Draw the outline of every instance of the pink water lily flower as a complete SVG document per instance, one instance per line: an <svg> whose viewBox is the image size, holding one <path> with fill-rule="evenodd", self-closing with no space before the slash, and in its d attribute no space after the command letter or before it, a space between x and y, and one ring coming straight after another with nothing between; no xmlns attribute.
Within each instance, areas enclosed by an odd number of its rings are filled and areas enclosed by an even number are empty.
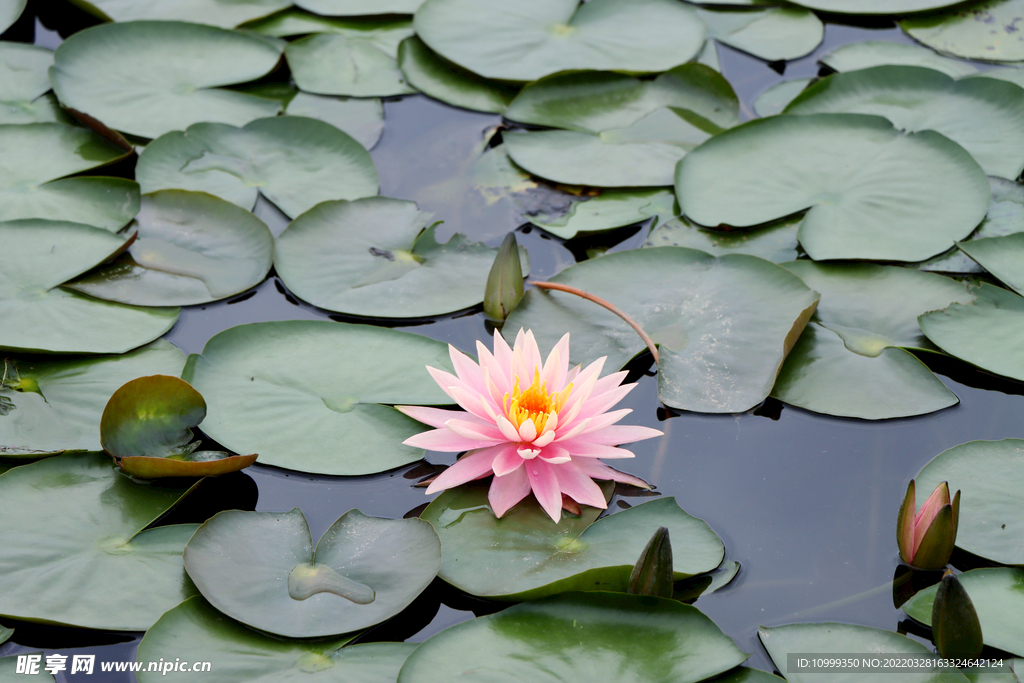
<svg viewBox="0 0 1024 683"><path fill-rule="evenodd" d="M545 512L556 522L560 519L564 494L578 504L606 508L605 498L594 479L616 481L649 488L645 481L618 471L602 463L600 458L633 458L634 453L616 446L662 435L660 431L646 427L616 425L631 409L608 411L636 385L621 385L626 371L600 377L604 357L585 367L569 368L569 334L565 335L543 361L533 333L520 331L512 348L495 332L493 353L477 341L479 364L450 346L450 355L457 376L428 366L428 371L445 392L467 412L463 413L427 407L397 406L403 413L435 428L407 439L404 444L435 451L453 452L470 451L430 483L427 495L494 474L488 497L495 516L500 517L532 491Z"/></svg>

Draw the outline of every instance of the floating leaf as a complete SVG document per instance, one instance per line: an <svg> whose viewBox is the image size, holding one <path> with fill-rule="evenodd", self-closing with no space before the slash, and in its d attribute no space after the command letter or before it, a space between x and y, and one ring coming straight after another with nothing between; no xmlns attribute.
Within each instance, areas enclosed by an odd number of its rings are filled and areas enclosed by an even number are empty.
<svg viewBox="0 0 1024 683"><path fill-rule="evenodd" d="M828 653L842 651L870 653L874 656L897 655L936 662L932 671L916 671L910 670L886 671L870 670L871 680L880 683L966 683L968 679L956 669L951 667L939 668L939 657L919 642L897 633L864 626L835 623L809 623L788 625L770 628L761 626L757 634L778 669L787 671L786 680L792 683L844 683L864 680L866 671L843 673L833 671L795 672L788 663L790 653Z"/></svg>
<svg viewBox="0 0 1024 683"><path fill-rule="evenodd" d="M4 380L0 392L0 398L10 402L6 415L0 417L0 458L35 458L68 450L100 451L99 420L107 401L117 388L136 377L155 374L179 374L185 362L184 354L168 342L160 340L124 355L67 360L9 357L4 360Z"/></svg>
<svg viewBox="0 0 1024 683"><path fill-rule="evenodd" d="M862 41L843 45L821 58L819 62L837 72L845 72L885 65L903 65L924 67L940 71L954 78L976 73L977 69L969 63L939 55L929 49L918 45L881 41Z"/></svg>
<svg viewBox="0 0 1024 683"><path fill-rule="evenodd" d="M299 0L296 4L312 12L323 15L334 16L349 16L391 14L414 14L424 0Z"/></svg>
<svg viewBox="0 0 1024 683"><path fill-rule="evenodd" d="M244 22L268 15L291 6L291 0L77 0L76 4L86 11L106 21L124 22L142 20L170 20L210 25L230 29Z"/></svg>
<svg viewBox="0 0 1024 683"><path fill-rule="evenodd" d="M125 23L103 24L76 33L62 43L55 53L55 63L50 72L51 83L62 104L87 113L115 130L146 138L156 138L169 131L182 130L200 121L214 122L241 126L255 119L276 115L281 107L277 101L221 88L261 78L272 70L280 59L282 47L278 42L253 35L209 26L169 21L138 21Z"/></svg>
<svg viewBox="0 0 1024 683"><path fill-rule="evenodd" d="M396 60L398 50L383 49L372 35L355 37L338 33L320 33L290 43L285 50L293 78L300 89L310 93L367 97L379 97L399 95L415 92L404 80ZM411 24L401 20L398 38L403 39L413 34ZM383 27L389 38L396 32L395 27Z"/></svg>
<svg viewBox="0 0 1024 683"><path fill-rule="evenodd" d="M1011 235L968 240L958 244L959 248L992 275L1020 294L1024 294L1024 270L1020 261L1024 255L1024 233L1016 233Z"/></svg>
<svg viewBox="0 0 1024 683"><path fill-rule="evenodd" d="M44 96L50 89L47 71L53 60L53 52L43 47L13 42L0 42L0 124L21 124L39 122L63 122L65 118L51 96Z"/></svg>
<svg viewBox="0 0 1024 683"><path fill-rule="evenodd" d="M21 681L37 681L35 682L47 681L52 683L55 679L45 669L45 659L42 658L42 652L27 654L36 654L40 656L39 666L36 674L32 674L30 678L26 678L26 674L17 670L18 656L0 657L0 683L18 683Z"/></svg>
<svg viewBox="0 0 1024 683"><path fill-rule="evenodd" d="M693 9L672 0L597 0L581 5L575 0L521 0L513 5L497 0L428 0L416 11L415 32L430 48L445 58L485 78L510 81L532 81L560 71L585 70L640 72L662 72L691 60L702 48L705 35L704 26Z"/></svg>
<svg viewBox="0 0 1024 683"><path fill-rule="evenodd" d="M285 113L291 116L314 118L326 122L352 137L368 150L373 148L380 139L384 126L384 112L381 100L373 98L346 98L322 96L299 92L292 97L286 106Z"/></svg>
<svg viewBox="0 0 1024 683"><path fill-rule="evenodd" d="M779 368L813 312L819 296L785 269L755 257L737 254L716 258L696 250L672 247L614 253L567 268L550 281L571 285L608 300L631 316L659 345L658 398L669 406L701 412L742 412L759 404L769 394ZM532 329L541 347L552 347L566 331L573 333L572 363L589 362L608 355L608 368L620 368L646 347L636 332L615 314L571 294L530 290L505 324L504 330Z"/></svg>
<svg viewBox="0 0 1024 683"><path fill-rule="evenodd" d="M504 83L485 79L442 58L431 50L418 38L414 36L408 38L399 46L398 61L405 83L433 98L452 105L477 111L503 113L518 92L518 88Z"/></svg>
<svg viewBox="0 0 1024 683"><path fill-rule="evenodd" d="M802 92L815 79L807 78L801 78L782 82L770 87L759 95L753 103L755 112L759 117L764 118L782 113L788 104Z"/></svg>
<svg viewBox="0 0 1024 683"><path fill-rule="evenodd" d="M997 62L1016 62L1024 60L1024 37L1018 34L1018 24L1024 16L1024 0L974 0L937 12L904 18L899 22L902 29L917 41L941 53L963 58ZM944 2L936 6L947 6L955 3Z"/></svg>
<svg viewBox="0 0 1024 683"><path fill-rule="evenodd" d="M662 598L605 593L575 593L544 601L526 603L451 627L427 640L408 658L398 678L399 683L446 683L463 677L484 675L493 682L532 681L546 683L607 680L610 672L618 683L646 683L650 681L696 682L731 669L748 657L707 617L693 607ZM643 638L632 637L642 632Z"/></svg>
<svg viewBox="0 0 1024 683"><path fill-rule="evenodd" d="M70 220L116 231L129 222L139 209L139 188L136 183L122 178L88 177L65 177L122 160L128 153L111 145L98 135L87 130L57 123L32 123L23 125L0 125L0 157L9 160L0 171L0 203L4 208L4 220L35 218L54 220Z"/></svg>
<svg viewBox="0 0 1024 683"><path fill-rule="evenodd" d="M321 308L353 315L372 317L413 318L452 312L480 304L484 297L485 283L498 250L455 234L446 244L437 241L431 215L418 210L415 203L381 197L374 197L350 202L325 202L313 208L291 223L278 239L275 258L276 272L295 295ZM524 261L524 274L529 272L528 261Z"/></svg>
<svg viewBox="0 0 1024 683"><path fill-rule="evenodd" d="M451 402L425 371L427 365L452 371L446 345L421 336L387 329L319 320L258 323L233 327L209 339L202 355L191 356L181 377L203 394L209 409L202 431L223 446L240 453L260 453L260 463L296 470L334 475L361 475L392 469L423 458L424 451L401 445L402 440L422 431L422 425L389 406L396 404L444 405Z"/></svg>
<svg viewBox="0 0 1024 683"><path fill-rule="evenodd" d="M951 302L972 300L964 285L942 276L904 268L867 264L841 265L796 261L784 265L823 296L813 319L784 364L771 395L789 404L824 414L865 419L885 419L930 413L959 403L957 397L905 348L932 349L917 324L917 317L925 311L946 307Z"/></svg>
<svg viewBox="0 0 1024 683"><path fill-rule="evenodd" d="M789 261L799 257L797 231L802 217L784 218L767 225L748 230L716 230L695 225L683 216L654 228L643 247L654 247L677 246L700 250L716 256L734 253L752 255L777 263Z"/></svg>
<svg viewBox="0 0 1024 683"><path fill-rule="evenodd" d="M1024 355L1021 351L1021 341L1024 337L1024 298L1006 290L984 283L976 292L975 301L965 304L955 303L943 310L926 313L919 317L920 326L930 341L947 353L996 374L1024 381Z"/></svg>
<svg viewBox="0 0 1024 683"><path fill-rule="evenodd" d="M0 545L6 549L0 559L0 616L24 620L102 630L141 631L148 629L165 611L196 593L182 567L181 552L198 525L186 524L147 528L179 502L190 490L137 485L119 471L104 453L64 454L16 468L0 477L0 514L6 523L0 527Z"/></svg>
<svg viewBox="0 0 1024 683"><path fill-rule="evenodd" d="M183 132L171 132L153 141L140 157L136 174L144 192L175 188L209 193L251 210L260 192L290 217L295 217L323 201L365 197L377 194L378 178L374 164L367 150L348 135L323 121L297 116L282 116L253 121L241 128L215 123L197 123Z"/></svg>
<svg viewBox="0 0 1024 683"><path fill-rule="evenodd" d="M668 219L678 213L674 193L667 189L651 190L607 190L592 198L573 202L568 212L553 221L535 217L531 218L532 223L564 239L570 239L579 235L605 231L638 223L654 218L655 222Z"/></svg>
<svg viewBox="0 0 1024 683"><path fill-rule="evenodd" d="M72 223L29 219L0 223L0 242L4 247L0 252L0 318L6 322L0 329L0 349L60 353L122 353L152 341L170 329L178 317L178 308L138 308L100 301L60 288L60 284L81 274L124 248L126 240L103 229Z"/></svg>
<svg viewBox="0 0 1024 683"><path fill-rule="evenodd" d="M366 516L358 510L348 511L329 528L314 549L305 516L296 508L289 512L252 512L232 510L218 513L199 528L184 550L184 561L187 572L206 599L217 609L249 626L268 633L295 638L320 637L355 631L380 622L402 611L432 582L441 564L441 547L431 526L419 519L390 520Z"/></svg>
<svg viewBox="0 0 1024 683"><path fill-rule="evenodd" d="M347 645L354 637L346 636L325 641L287 640L266 636L225 617L198 595L187 600L166 613L148 630L139 646L138 662L174 662L186 651L190 660L215 662L216 669L208 672L182 671L150 672L143 668L138 675L140 683L177 680L212 681L219 683L288 683L309 681L311 676L347 683L386 683L394 681L402 664L417 645L413 643L375 643Z"/></svg>
<svg viewBox="0 0 1024 683"><path fill-rule="evenodd" d="M312 34L335 34L374 46L381 52L393 58L397 56L398 46L406 38L413 34L412 24L409 19L391 16L382 16L350 18L318 15L296 9L291 9L248 24L242 28L266 35L277 37L301 36Z"/></svg>
<svg viewBox="0 0 1024 683"><path fill-rule="evenodd" d="M708 27L708 36L719 42L767 61L791 60L804 56L814 51L824 38L824 26L819 18L812 12L794 7L772 7L764 10L743 10L699 9L698 14Z"/></svg>
<svg viewBox="0 0 1024 683"><path fill-rule="evenodd" d="M983 171L964 149L934 131L902 134L881 117L853 114L819 114L796 117L782 116L752 121L720 134L687 155L676 171L676 194L687 216L702 226L753 226L808 209L799 230L800 244L814 260L847 258L920 261L946 250L956 240L965 238L984 217L991 193Z"/></svg>
<svg viewBox="0 0 1024 683"><path fill-rule="evenodd" d="M1017 439L1006 439L999 441L973 441L950 448L937 456L923 468L916 480L922 491L931 490L942 482L948 482L951 489L962 492L956 545L978 556L1003 564L1024 566L1024 488L1019 480L1021 474L1019 464L1024 453L1024 441Z"/></svg>
<svg viewBox="0 0 1024 683"><path fill-rule="evenodd" d="M0 6L0 33L4 32L12 25L16 22L26 7L27 0L10 0Z"/></svg>
<svg viewBox="0 0 1024 683"><path fill-rule="evenodd" d="M473 595L502 600L529 600L566 591L593 590L625 592L633 566L653 532L663 525L671 531L675 553L674 576L678 580L713 570L723 559L725 547L704 521L686 514L672 498L661 498L597 520L600 508L584 507L579 517L564 515L556 526L531 496L497 519L487 500L486 487L466 486L442 492L420 516L431 523L441 539L443 560L440 578Z"/></svg>
<svg viewBox="0 0 1024 683"><path fill-rule="evenodd" d="M273 237L264 223L246 210L219 198L204 193L175 190L163 190L142 196L141 210L136 217L137 237L126 253L112 263L100 267L69 283L66 287L99 299L137 305L176 306L201 304L235 295L261 282L271 267L274 246Z"/></svg>
<svg viewBox="0 0 1024 683"><path fill-rule="evenodd" d="M939 8L946 7L956 4L959 0L797 0L794 4L812 9L841 14L894 15L899 15Z"/></svg>
<svg viewBox="0 0 1024 683"><path fill-rule="evenodd" d="M659 109L670 107L681 111L675 112L706 132L712 133L739 124L739 104L737 96L729 83L718 73L705 65L691 63L677 67L648 81L622 74L607 72L588 72L561 74L547 77L524 87L505 113L506 118L525 123L582 132L595 133L628 127Z"/></svg>
<svg viewBox="0 0 1024 683"><path fill-rule="evenodd" d="M879 66L847 73L839 73L818 81L801 93L784 111L788 114L846 113L873 114L886 117L899 129L909 131L935 130L959 144L971 154L988 174L1014 180L1024 169L1024 153L1016 150L1024 146L1024 89L1000 80L985 78L954 79L941 72L918 66Z"/></svg>
<svg viewBox="0 0 1024 683"><path fill-rule="evenodd" d="M1024 611L1024 568L992 567L971 570L959 575L959 581L971 598L980 621L985 644L1024 657L1024 622L1019 618ZM937 588L933 586L918 593L902 606L904 611L915 620L931 627L933 601Z"/></svg>

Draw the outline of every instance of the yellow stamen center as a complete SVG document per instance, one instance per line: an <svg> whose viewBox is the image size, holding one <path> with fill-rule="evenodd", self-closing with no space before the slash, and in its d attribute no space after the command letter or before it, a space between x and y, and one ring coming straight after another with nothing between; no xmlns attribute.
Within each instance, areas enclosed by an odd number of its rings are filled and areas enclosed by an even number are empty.
<svg viewBox="0 0 1024 683"><path fill-rule="evenodd" d="M525 391L520 388L519 379L517 378L511 394L505 393L503 401L503 406L510 421L517 429L528 419L533 421L537 434L543 434L549 418L553 414L558 414L572 390L571 383L560 392L552 393L547 392L546 383L541 383L539 369L535 369L533 382Z"/></svg>

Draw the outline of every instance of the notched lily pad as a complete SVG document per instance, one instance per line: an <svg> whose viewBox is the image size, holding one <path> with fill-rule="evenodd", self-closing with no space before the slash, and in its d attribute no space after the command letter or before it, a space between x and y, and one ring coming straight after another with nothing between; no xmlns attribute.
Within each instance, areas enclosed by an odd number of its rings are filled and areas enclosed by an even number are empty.
<svg viewBox="0 0 1024 683"><path fill-rule="evenodd" d="M996 62L1018 62L1024 60L1024 37L1020 33L1018 24L1024 16L1024 2L1020 0L981 0L967 3L960 3L955 7L921 15L903 18L899 23L901 28L915 40L941 53L962 58ZM943 2L940 6L955 4Z"/></svg>
<svg viewBox="0 0 1024 683"><path fill-rule="evenodd" d="M470 485L443 492L420 516L432 524L441 541L444 560L439 577L467 593L497 600L529 600L566 591L591 590L625 592L631 571L652 533L662 526L669 528L674 556L674 579L679 580L714 570L724 558L724 545L706 523L685 513L672 498L661 498L597 520L601 509L586 506L579 517L564 515L556 526L531 496L497 519L487 502L487 488Z"/></svg>
<svg viewBox="0 0 1024 683"><path fill-rule="evenodd" d="M517 86L483 78L437 55L418 38L414 36L406 39L399 45L398 62L405 82L422 93L446 103L471 110L498 113L504 112L519 90Z"/></svg>
<svg viewBox="0 0 1024 683"><path fill-rule="evenodd" d="M679 217L657 227L651 232L643 247L678 246L701 250L715 256L735 253L755 256L777 263L793 260L800 255L797 233L801 217L790 217L748 230L717 230L695 225L684 217Z"/></svg>
<svg viewBox="0 0 1024 683"><path fill-rule="evenodd" d="M824 38L824 25L814 13L807 10L791 7L770 7L765 9L747 8L736 10L720 8L698 10L698 14L708 27L708 37L769 62L793 60L813 52Z"/></svg>
<svg viewBox="0 0 1024 683"><path fill-rule="evenodd" d="M969 63L939 55L932 50L919 45L882 41L862 41L843 45L821 58L819 62L837 72L845 72L885 65L907 65L925 67L943 72L955 78L975 73L977 69Z"/></svg>
<svg viewBox="0 0 1024 683"><path fill-rule="evenodd" d="M196 450L201 442L193 440L193 430L206 416L206 404L202 396L186 382L174 376L156 375L137 378L121 386L108 401L101 417L100 430L102 448L129 474L146 479L173 476L211 476L237 471L251 465L257 458L256 454L231 456L224 452Z"/></svg>
<svg viewBox="0 0 1024 683"><path fill-rule="evenodd" d="M4 41L0 43L0 124L22 124L38 122L68 122L51 94L46 96L51 87L46 73L53 62L53 51L39 46Z"/></svg>
<svg viewBox="0 0 1024 683"><path fill-rule="evenodd" d="M376 624L402 611L434 579L441 564L441 546L431 526L419 519L388 520L367 516L353 509L337 520L313 549L309 528L301 511L296 508L287 513L231 511L220 512L201 526L184 550L185 569L205 598L220 611L245 624L268 633L295 638L321 637L350 632Z"/></svg>
<svg viewBox="0 0 1024 683"><path fill-rule="evenodd" d="M564 239L606 231L654 219L654 224L665 221L678 214L674 193L669 189L642 190L606 190L592 197L574 201L566 213L556 218L532 217L531 222L549 232Z"/></svg>

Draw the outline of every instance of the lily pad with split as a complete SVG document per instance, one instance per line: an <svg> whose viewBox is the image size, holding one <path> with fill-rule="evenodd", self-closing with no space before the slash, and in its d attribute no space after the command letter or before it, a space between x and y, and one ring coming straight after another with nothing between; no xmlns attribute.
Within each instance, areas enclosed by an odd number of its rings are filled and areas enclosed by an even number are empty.
<svg viewBox="0 0 1024 683"><path fill-rule="evenodd" d="M424 94L451 105L477 111L503 113L518 92L520 88L502 82L485 79L444 59L432 51L418 38L414 36L402 41L398 51L398 63L406 83Z"/></svg>
<svg viewBox="0 0 1024 683"><path fill-rule="evenodd" d="M174 376L154 375L131 380L114 392L103 411L100 424L101 445L126 473L145 479L164 477L196 477L218 475L240 470L255 462L257 455L229 455L223 452L196 450L201 442L193 440L192 428L201 423L206 414L206 405L202 396L186 382Z"/></svg>
<svg viewBox="0 0 1024 683"><path fill-rule="evenodd" d="M20 124L40 122L67 122L53 96L47 94L51 88L48 78L47 71L53 61L53 52L45 48L29 44L0 41L0 124Z"/></svg>
<svg viewBox="0 0 1024 683"><path fill-rule="evenodd" d="M930 49L919 45L882 41L862 41L844 45L823 56L818 62L837 72L845 72L886 65L904 65L924 67L940 71L955 78L977 73L977 69L967 62L942 56Z"/></svg>
<svg viewBox="0 0 1024 683"><path fill-rule="evenodd" d="M532 223L555 235L564 239L610 230L654 219L655 224L666 221L677 213L674 193L669 189L642 190L606 190L594 197L573 202L567 213L555 219L531 218Z"/></svg>
<svg viewBox="0 0 1024 683"><path fill-rule="evenodd" d="M755 256L777 263L793 260L799 256L797 232L800 222L800 217L789 217L747 230L718 230L701 227L683 217L679 217L660 225L651 232L643 247L677 246L700 250L715 256L730 254L745 254Z"/></svg>
<svg viewBox="0 0 1024 683"><path fill-rule="evenodd" d="M378 623L402 611L432 582L441 564L441 547L431 526L420 519L390 520L367 516L353 509L337 520L314 547L304 515L296 508L289 512L263 512L227 511L219 513L199 528L184 550L184 566L202 594L216 609L249 626L265 632L291 638L323 637L359 630Z"/></svg>
<svg viewBox="0 0 1024 683"><path fill-rule="evenodd" d="M216 611L201 595L189 599L166 613L147 632L139 646L138 660L174 662L183 651L189 653L189 659L216 662L216 670L205 672L150 672L144 669L138 674L140 683L172 680L214 681L218 683L285 683L313 681L327 681L341 683L393 683L404 661L417 645L413 643L372 643L351 645L354 634L317 641L273 638L248 628Z"/></svg>
<svg viewBox="0 0 1024 683"><path fill-rule="evenodd" d="M321 120L349 135L368 150L372 149L380 139L384 128L384 112L381 100L374 98L349 98L313 95L308 93L298 92L288 102L284 113L290 116L307 117Z"/></svg>
<svg viewBox="0 0 1024 683"><path fill-rule="evenodd" d="M1024 253L1024 233L1016 233L1004 236L977 238L959 243L958 247L986 271L1018 293L1024 295L1024 269L1021 265L1021 258Z"/></svg>
<svg viewBox="0 0 1024 683"><path fill-rule="evenodd" d="M915 40L941 53L962 58L996 62L1018 62L1024 60L1024 37L1020 34L1018 24L1024 16L1024 2L1020 0L976 0L966 3L942 3L941 7L956 4L934 12L902 18L899 23L901 28Z"/></svg>
<svg viewBox="0 0 1024 683"><path fill-rule="evenodd" d="M698 10L698 14L708 27L708 36L716 41L770 62L797 59L814 51L824 38L824 25L814 13L802 8L786 6L780 7L732 9L719 7Z"/></svg>
<svg viewBox="0 0 1024 683"><path fill-rule="evenodd" d="M796 98L815 79L807 78L801 78L781 82L768 88L757 97L753 105L755 112L759 117L764 118L782 113L786 106Z"/></svg>

